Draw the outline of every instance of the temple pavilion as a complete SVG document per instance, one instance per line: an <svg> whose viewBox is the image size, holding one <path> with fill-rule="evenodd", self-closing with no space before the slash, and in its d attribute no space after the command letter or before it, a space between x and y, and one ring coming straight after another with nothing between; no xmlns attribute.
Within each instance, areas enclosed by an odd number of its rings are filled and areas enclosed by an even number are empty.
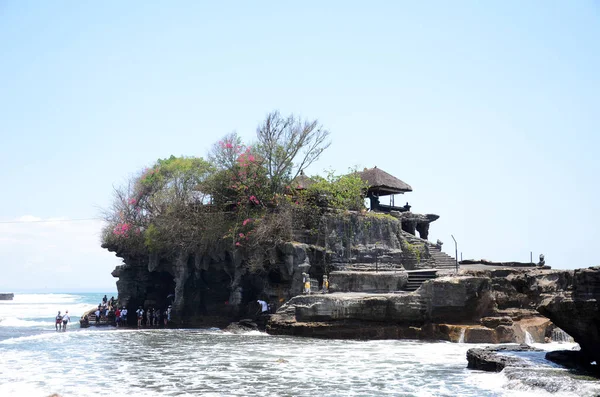
<svg viewBox="0 0 600 397"><path fill-rule="evenodd" d="M409 204L399 207L395 206L394 197L397 194L402 194L412 191L412 187L403 181L376 167L368 169L365 168L362 172L358 172L359 177L368 184L367 198L370 200L370 209L373 211L384 212L388 213L392 211L407 212L411 209ZM379 199L384 196L389 196L389 205L382 204Z"/></svg>

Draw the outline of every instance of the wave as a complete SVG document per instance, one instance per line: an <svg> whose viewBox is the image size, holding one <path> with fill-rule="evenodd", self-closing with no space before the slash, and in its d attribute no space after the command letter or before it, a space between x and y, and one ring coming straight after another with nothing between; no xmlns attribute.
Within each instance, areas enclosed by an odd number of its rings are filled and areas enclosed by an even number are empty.
<svg viewBox="0 0 600 397"><path fill-rule="evenodd" d="M6 318L0 318L0 327L35 327L42 326L46 327L55 325L53 321L43 321L25 320L15 317L8 317Z"/></svg>
<svg viewBox="0 0 600 397"><path fill-rule="evenodd" d="M68 303L75 302L84 298L80 295L68 294L20 294L16 293L12 301L8 301L15 304L23 304L21 303L33 304L38 303L42 304L55 303Z"/></svg>
<svg viewBox="0 0 600 397"><path fill-rule="evenodd" d="M48 304L43 304L11 305L0 306L0 318L4 317L6 318L13 317L30 320L35 319L46 319L49 321L55 317L58 311L62 313L68 310L72 320L79 317L89 310L96 306L92 304L80 303L54 304Z"/></svg>

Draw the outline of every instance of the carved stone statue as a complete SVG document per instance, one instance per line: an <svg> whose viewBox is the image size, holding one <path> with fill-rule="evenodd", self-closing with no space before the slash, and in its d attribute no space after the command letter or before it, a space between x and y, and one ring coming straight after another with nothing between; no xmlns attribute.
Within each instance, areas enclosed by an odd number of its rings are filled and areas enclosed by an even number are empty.
<svg viewBox="0 0 600 397"><path fill-rule="evenodd" d="M544 266L545 264L545 259L544 254L540 254L539 257L539 261L538 266Z"/></svg>

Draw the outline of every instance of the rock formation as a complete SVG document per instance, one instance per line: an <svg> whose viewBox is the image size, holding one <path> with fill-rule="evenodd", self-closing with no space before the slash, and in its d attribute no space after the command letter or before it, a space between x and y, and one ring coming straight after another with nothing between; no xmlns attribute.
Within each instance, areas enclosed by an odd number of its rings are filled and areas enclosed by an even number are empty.
<svg viewBox="0 0 600 397"><path fill-rule="evenodd" d="M13 300L14 296L14 294L12 293L0 293L0 300Z"/></svg>
<svg viewBox="0 0 600 397"><path fill-rule="evenodd" d="M416 292L370 294L357 292L351 293L334 293L323 295L304 295L294 297L272 316L268 329L268 333L301 336L344 338L410 338L447 340L457 342L462 338L465 342L488 343L525 342L527 332L534 340L542 342L554 327L550 321L535 311L535 294L531 291L531 298L526 294L518 295L517 290L529 275L521 271L514 270L509 272L478 272L474 275L446 276L426 281ZM346 291L349 285L375 285L371 282L363 284L355 282L344 284ZM387 277L392 281L403 279L401 274ZM336 284L337 274L331 273L332 286ZM544 280L546 276L540 274L530 280ZM515 300L509 300L506 296L513 296ZM364 276L372 280L372 275Z"/></svg>
<svg viewBox="0 0 600 397"><path fill-rule="evenodd" d="M261 297L277 306L302 292L302 273L309 269L310 277L320 284L323 275L338 271L394 270L398 272L423 266L433 267L435 263L426 247L427 241L412 236L402 230L402 223L392 216L379 214L343 213L324 213L317 231L294 230L295 241L280 244L261 254L259 269L252 269L249 263L251 255L256 263L256 253L224 245L211 247L207 252L179 252L176 247L166 255L132 253L122 248L105 244L104 248L114 252L125 261L113 271L112 275L118 278L117 284L120 304L134 310L139 306L163 308L172 303L176 324L192 326L221 326L244 317L253 317L258 311L256 300ZM366 289L394 291L406 283L407 276L404 272L389 279L376 275L359 283ZM347 273L346 281L342 281L343 275L338 276L339 288L344 288L353 283L351 273Z"/></svg>
<svg viewBox="0 0 600 397"><path fill-rule="evenodd" d="M592 267L585 269L578 269L571 271L565 271L557 276L557 283L561 284L561 289L552 294L544 295L538 309L542 314L552 320L552 322L569 334L581 347L581 352L587 356L588 362L593 361L600 362L600 267Z"/></svg>

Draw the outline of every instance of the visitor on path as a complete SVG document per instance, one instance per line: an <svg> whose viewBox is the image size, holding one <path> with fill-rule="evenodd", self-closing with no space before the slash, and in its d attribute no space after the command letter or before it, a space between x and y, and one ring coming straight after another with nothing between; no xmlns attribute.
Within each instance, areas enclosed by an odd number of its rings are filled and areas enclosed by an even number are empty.
<svg viewBox="0 0 600 397"><path fill-rule="evenodd" d="M102 306L105 307L107 306L107 297L105 294L102 300Z"/></svg>
<svg viewBox="0 0 600 397"><path fill-rule="evenodd" d="M152 312L153 308L151 308L147 310L146 315L146 326L152 326L152 317L153 319Z"/></svg>
<svg viewBox="0 0 600 397"><path fill-rule="evenodd" d="M137 319L137 325L139 329L142 325L143 320L144 316L144 311L140 305L137 311L136 309Z"/></svg>
<svg viewBox="0 0 600 397"><path fill-rule="evenodd" d="M167 321L169 322L171 321L171 317L172 307L173 306L169 305L167 311Z"/></svg>
<svg viewBox="0 0 600 397"><path fill-rule="evenodd" d="M101 313L100 308L98 308L95 312L95 320L96 324L99 324Z"/></svg>
<svg viewBox="0 0 600 397"><path fill-rule="evenodd" d="M65 330L66 332L67 325L70 320L70 317L67 310L62 318L63 333Z"/></svg>
<svg viewBox="0 0 600 397"><path fill-rule="evenodd" d="M168 324L168 313L166 309L163 314L163 318L164 326L166 327Z"/></svg>
<svg viewBox="0 0 600 397"><path fill-rule="evenodd" d="M156 309L154 312L154 320L153 325L158 326L160 325L160 313L161 313L160 309Z"/></svg>
<svg viewBox="0 0 600 397"><path fill-rule="evenodd" d="M59 310L58 313L55 319L55 325L56 331L59 331L59 329L62 329L62 318L61 313Z"/></svg>

